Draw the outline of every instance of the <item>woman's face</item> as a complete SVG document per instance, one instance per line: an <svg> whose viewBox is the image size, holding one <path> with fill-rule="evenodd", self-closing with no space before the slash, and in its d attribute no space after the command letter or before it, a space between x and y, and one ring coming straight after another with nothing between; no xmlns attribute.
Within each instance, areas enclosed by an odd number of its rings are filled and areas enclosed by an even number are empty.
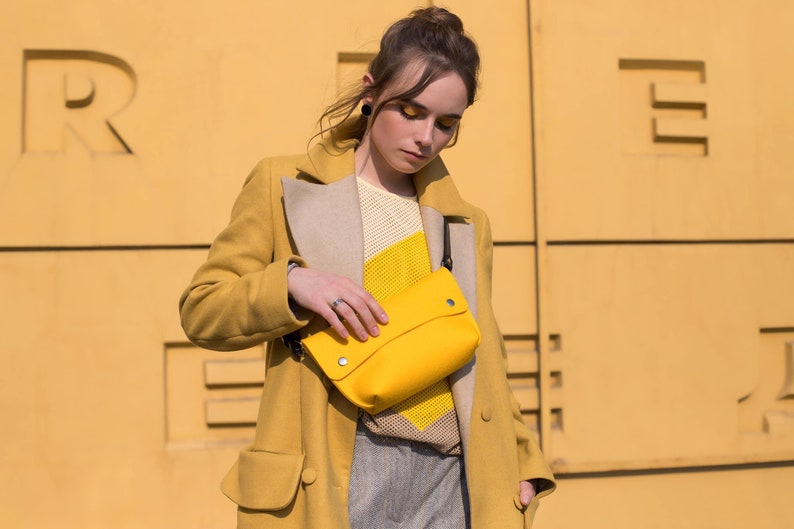
<svg viewBox="0 0 794 529"><path fill-rule="evenodd" d="M448 144L454 136L467 104L467 90L460 76L453 72L447 72L431 83L417 96L409 100L398 100L387 103L371 124L365 140L369 142L369 148L378 173L383 176L382 171L399 173L403 175L416 173L436 157ZM379 105L379 100L370 103L374 106Z"/></svg>

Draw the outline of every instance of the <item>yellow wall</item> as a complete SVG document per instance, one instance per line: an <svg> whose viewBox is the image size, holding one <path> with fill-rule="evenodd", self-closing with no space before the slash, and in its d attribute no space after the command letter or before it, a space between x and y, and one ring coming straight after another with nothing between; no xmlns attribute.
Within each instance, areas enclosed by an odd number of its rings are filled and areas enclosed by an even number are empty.
<svg viewBox="0 0 794 529"><path fill-rule="evenodd" d="M459 145L444 155L464 195L490 212L495 236L495 305L508 345L512 384L561 484L538 512L536 527L548 529L666 527L701 529L789 529L794 522L794 276L794 73L794 4L783 0L628 1L543 0L490 2L449 0L480 44L484 62L481 98L467 113ZM0 512L12 527L220 529L234 527L234 507L217 490L220 478L251 434L262 374L261 348L228 355L189 346L177 323L176 299L224 222L245 175L261 156L302 152L319 113L345 79L355 78L386 25L416 6L416 2L289 2L238 0L226 4L182 1L124 2L34 0L4 4L0 23L0 344L4 368L0 373L0 470Z"/></svg>

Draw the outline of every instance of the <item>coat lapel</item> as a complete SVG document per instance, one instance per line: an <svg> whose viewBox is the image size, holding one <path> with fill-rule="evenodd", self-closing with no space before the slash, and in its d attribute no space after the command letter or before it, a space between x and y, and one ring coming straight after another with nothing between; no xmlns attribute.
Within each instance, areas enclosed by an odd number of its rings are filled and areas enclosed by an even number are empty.
<svg viewBox="0 0 794 529"><path fill-rule="evenodd" d="M347 177L329 184L317 184L286 177L282 178L285 211L290 232L296 245L299 255L304 258L311 267L347 277L359 284L363 284L363 230L355 175L351 175Z"/></svg>
<svg viewBox="0 0 794 529"><path fill-rule="evenodd" d="M476 261L474 225L464 222L454 222L450 218L450 246L453 263L453 274L467 301L469 308L476 318L477 312L476 279ZM466 448L470 433L470 426L473 404L475 373L475 357L470 362L451 375L450 382L463 444ZM444 238L443 217L437 210L425 205L422 209L422 218L433 270L440 268L443 255Z"/></svg>

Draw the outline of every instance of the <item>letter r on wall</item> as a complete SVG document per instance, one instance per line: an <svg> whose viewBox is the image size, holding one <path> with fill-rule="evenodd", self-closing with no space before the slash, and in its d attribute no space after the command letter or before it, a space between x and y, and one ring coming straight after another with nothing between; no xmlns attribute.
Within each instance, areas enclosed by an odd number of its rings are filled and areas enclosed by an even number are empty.
<svg viewBox="0 0 794 529"><path fill-rule="evenodd" d="M90 151L97 153L132 153L131 149L111 121L112 117L122 111L133 99L137 83L135 72L127 62L115 56L95 51L69 50L24 50L23 55L23 109L22 152L67 152L76 141Z"/></svg>

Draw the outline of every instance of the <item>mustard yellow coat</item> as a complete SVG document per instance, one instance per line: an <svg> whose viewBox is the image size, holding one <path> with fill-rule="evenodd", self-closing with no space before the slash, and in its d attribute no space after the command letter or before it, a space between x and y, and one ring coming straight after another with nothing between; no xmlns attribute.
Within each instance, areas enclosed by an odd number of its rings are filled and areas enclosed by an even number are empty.
<svg viewBox="0 0 794 529"><path fill-rule="evenodd" d="M325 143L315 145L306 156L272 158L261 161L250 174L233 208L230 222L213 243L206 262L200 267L179 301L182 324L188 338L199 346L216 350L235 350L268 342L265 380L254 444L240 453L240 457L223 482L222 489L238 506L238 527L242 529L286 528L348 529L348 487L358 410L338 393L309 357L298 361L279 339L291 331L313 332L323 327L322 319L302 310L295 314L289 306L286 275L289 261L343 275L363 283L363 237L353 161L353 140L338 150ZM461 199L442 161L438 158L414 176L429 250L434 269L440 265L443 247L443 217L449 217L454 273L481 328L482 341L471 363L450 377L462 438L471 509L472 529L517 529L530 527L539 498L555 489L553 477L535 441L521 419L517 403L507 383L504 345L491 306L492 239L486 214ZM525 510L518 501L518 481L540 478L541 492Z"/></svg>

